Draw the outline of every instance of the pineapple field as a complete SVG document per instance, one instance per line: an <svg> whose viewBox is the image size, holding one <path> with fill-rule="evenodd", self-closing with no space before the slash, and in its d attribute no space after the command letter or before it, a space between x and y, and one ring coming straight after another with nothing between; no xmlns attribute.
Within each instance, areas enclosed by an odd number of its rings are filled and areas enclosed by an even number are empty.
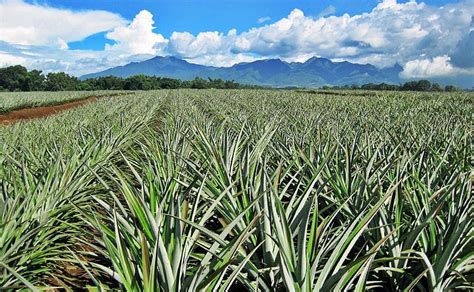
<svg viewBox="0 0 474 292"><path fill-rule="evenodd" d="M181 89L175 90L140 91L121 96L105 91L91 93L100 99L47 117L0 126L0 289L17 290L72 289L146 291L382 291L392 290L437 291L474 289L474 263L473 130L474 94L465 92L446 93L422 92L265 90L202 90ZM19 93L0 93L0 112L87 98L91 92L53 93L41 92L22 100Z"/></svg>

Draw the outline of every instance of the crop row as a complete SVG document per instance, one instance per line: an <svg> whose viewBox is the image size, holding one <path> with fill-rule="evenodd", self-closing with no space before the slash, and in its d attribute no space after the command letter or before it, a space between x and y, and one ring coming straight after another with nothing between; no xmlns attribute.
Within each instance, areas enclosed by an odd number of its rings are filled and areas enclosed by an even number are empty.
<svg viewBox="0 0 474 292"><path fill-rule="evenodd" d="M473 288L473 263L472 130L473 97L468 94L376 93L372 96L339 96L288 91L239 90L233 91L203 90L151 91L124 98L107 99L40 122L24 123L1 129L0 167L0 210L2 234L0 238L0 285L11 288L27 285L31 288L53 286L119 288L132 291L264 290L315 291L382 289L436 291Z"/></svg>

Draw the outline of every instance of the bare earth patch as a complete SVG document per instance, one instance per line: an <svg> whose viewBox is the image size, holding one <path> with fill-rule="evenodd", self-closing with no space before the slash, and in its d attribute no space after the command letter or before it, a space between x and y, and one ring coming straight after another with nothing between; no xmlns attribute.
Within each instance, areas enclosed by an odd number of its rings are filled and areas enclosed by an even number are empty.
<svg viewBox="0 0 474 292"><path fill-rule="evenodd" d="M0 114L0 124L3 125L11 124L23 120L28 120L45 117L59 113L63 111L77 107L97 100L97 97L93 96L87 98L62 104L56 105L45 106L32 108L28 108L16 110L5 114Z"/></svg>

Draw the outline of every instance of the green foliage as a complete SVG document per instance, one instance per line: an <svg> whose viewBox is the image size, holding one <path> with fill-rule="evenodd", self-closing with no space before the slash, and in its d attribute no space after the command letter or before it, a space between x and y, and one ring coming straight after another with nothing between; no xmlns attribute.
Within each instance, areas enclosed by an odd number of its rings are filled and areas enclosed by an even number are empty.
<svg viewBox="0 0 474 292"><path fill-rule="evenodd" d="M18 289L29 283L39 286L66 285L73 287L82 287L81 283L74 283L74 278L67 273L67 269L80 267L75 255L67 251L82 249L81 241L87 226L75 206L87 206L91 204L96 182L94 174L109 166L112 158L127 145L139 128L146 124L153 114L156 105L149 102L134 104L127 100L114 97L113 100L105 98L94 103L47 119L18 124L0 128L0 262L0 287L10 289Z"/></svg>
<svg viewBox="0 0 474 292"><path fill-rule="evenodd" d="M457 90L455 86L450 85L446 86L444 90L438 83L431 84L431 82L427 80L419 80L417 81L409 81L401 85L389 84L383 83L377 84L371 83L365 84L359 87L356 85L341 87L333 87L333 89L351 89L355 90L359 89L366 90L381 90L386 91L384 90L393 91L421 91L425 92L430 91L439 92L444 91L448 92L452 92ZM332 88L327 86L322 89L330 89Z"/></svg>
<svg viewBox="0 0 474 292"><path fill-rule="evenodd" d="M28 72L25 67L19 65L4 68L0 68L0 91L6 90L11 91L72 91L79 90L83 91L98 90L147 90L188 88L201 89L207 89L211 88L222 89L253 88L260 88L257 86L244 85L231 81L225 81L221 79L207 79L197 78L193 80L181 80L163 77L140 75L131 76L125 79L113 76L100 77L87 79L82 81L63 72L54 73L50 73L45 77L41 71L33 70Z"/></svg>
<svg viewBox="0 0 474 292"><path fill-rule="evenodd" d="M50 91L72 91L77 90L81 87L80 86L79 80L75 77L70 76L63 72L58 72L60 73L48 73L45 83L45 90Z"/></svg>
<svg viewBox="0 0 474 292"><path fill-rule="evenodd" d="M459 91L459 89L452 85L449 85L445 86L445 91L448 92L454 92Z"/></svg>
<svg viewBox="0 0 474 292"><path fill-rule="evenodd" d="M431 87L432 92L433 91L437 91L438 92L443 91L443 89L440 84L436 83L433 83Z"/></svg>
<svg viewBox="0 0 474 292"><path fill-rule="evenodd" d="M24 84L27 78L27 69L19 65L18 65L16 66L12 66L5 68L0 69L0 87L6 89L10 91L17 91L22 90Z"/></svg>
<svg viewBox="0 0 474 292"><path fill-rule="evenodd" d="M431 83L427 80L421 80L417 81L410 81L405 83L401 88L402 90L415 91L429 91L431 88Z"/></svg>
<svg viewBox="0 0 474 292"><path fill-rule="evenodd" d="M214 79L211 78L205 79L197 77L192 80L181 80L164 77L141 75L135 75L124 79L119 77L111 76L92 78L80 81L75 77L70 76L62 72L56 73L49 73L45 78L41 71L33 70L29 72L23 67L19 65L5 68L0 68L0 90L17 91L39 91L43 90L50 91L79 90L148 90L185 88L200 89L257 89L261 86L244 85L230 80ZM405 91L444 91L438 83L431 84L428 80L420 80L418 81L410 81L400 85L381 83L379 84L369 83L359 86L355 84L351 86L324 86L321 88L325 90L332 89L372 90ZM448 92L453 92L459 89L451 85L447 85L444 90Z"/></svg>
<svg viewBox="0 0 474 292"><path fill-rule="evenodd" d="M384 83L378 84L369 83L361 86L361 89L366 90L398 90L401 88L397 85L389 84Z"/></svg>
<svg viewBox="0 0 474 292"><path fill-rule="evenodd" d="M409 290L430 291L473 289L474 199L472 195L472 125L473 95L468 93L365 92L357 96L351 90L338 95L310 92L250 90L162 90L137 93L131 96L106 99L48 119L0 128L0 221L0 287L49 287L54 286L69 287L93 286L106 290L117 288L132 291L204 291L229 289L275 291ZM87 277L80 280L60 271L72 264L80 268Z"/></svg>
<svg viewBox="0 0 474 292"><path fill-rule="evenodd" d="M112 76L106 76L108 77L104 77L95 79L89 79L81 82L80 86L82 91L83 90L123 90L124 86L124 80L120 78Z"/></svg>
<svg viewBox="0 0 474 292"><path fill-rule="evenodd" d="M28 72L24 67L20 66L12 66L4 69L0 69L0 88L6 89L10 91L36 91L43 90L44 86L45 77L43 76L41 71L35 70Z"/></svg>

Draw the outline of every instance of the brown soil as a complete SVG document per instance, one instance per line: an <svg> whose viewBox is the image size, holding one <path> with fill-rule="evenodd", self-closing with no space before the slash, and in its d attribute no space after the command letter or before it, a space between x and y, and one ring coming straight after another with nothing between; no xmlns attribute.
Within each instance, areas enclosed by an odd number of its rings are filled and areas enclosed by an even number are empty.
<svg viewBox="0 0 474 292"><path fill-rule="evenodd" d="M62 104L56 105L45 106L32 108L28 108L16 110L5 114L0 114L0 125L5 125L14 123L23 120L27 120L45 117L70 109L92 102L96 101L98 97L92 96L87 98Z"/></svg>

